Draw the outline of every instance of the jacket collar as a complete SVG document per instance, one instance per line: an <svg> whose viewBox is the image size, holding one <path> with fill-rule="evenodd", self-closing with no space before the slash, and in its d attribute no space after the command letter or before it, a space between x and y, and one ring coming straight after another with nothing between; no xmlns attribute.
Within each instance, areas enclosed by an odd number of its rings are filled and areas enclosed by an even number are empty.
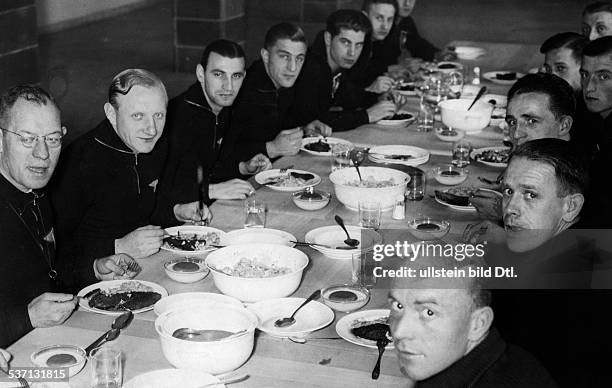
<svg viewBox="0 0 612 388"><path fill-rule="evenodd" d="M108 119L104 119L94 130L94 137L95 141L104 146L115 151L123 153L136 155L137 153L131 150L123 141L115 131Z"/></svg>
<svg viewBox="0 0 612 388"><path fill-rule="evenodd" d="M0 197L4 198L8 202L20 213L24 210L27 205L36 199L44 196L44 191L40 190L33 190L29 192L25 193L18 189L9 181L3 176L5 175L0 174Z"/></svg>
<svg viewBox="0 0 612 388"><path fill-rule="evenodd" d="M258 91L265 92L276 92L277 90L272 80L269 76L261 59L259 59L250 66L247 71L247 77L253 80L253 84Z"/></svg>
<svg viewBox="0 0 612 388"><path fill-rule="evenodd" d="M221 117L229 114L230 110L226 107L222 108L218 115L215 115L210 105L207 100L201 85L197 80L183 94L183 98L186 103L192 106L206 111L210 113L211 115Z"/></svg>

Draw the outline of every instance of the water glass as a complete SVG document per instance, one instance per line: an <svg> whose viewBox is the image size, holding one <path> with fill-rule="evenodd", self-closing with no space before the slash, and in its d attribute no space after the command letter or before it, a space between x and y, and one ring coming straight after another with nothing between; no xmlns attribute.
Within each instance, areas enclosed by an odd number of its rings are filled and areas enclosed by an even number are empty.
<svg viewBox="0 0 612 388"><path fill-rule="evenodd" d="M381 219L381 203L378 201L359 201L359 209L360 225L364 228L372 229L376 230L380 229Z"/></svg>
<svg viewBox="0 0 612 388"><path fill-rule="evenodd" d="M376 265L376 264L372 257L368 257L368 254L365 252L356 252L352 254L352 280L353 284L363 287L367 288L371 288L376 284L376 279L374 276L373 271Z"/></svg>
<svg viewBox="0 0 612 388"><path fill-rule="evenodd" d="M331 150L331 173L339 169L350 167L350 153L353 147L351 145L343 143L340 143L332 145Z"/></svg>
<svg viewBox="0 0 612 388"><path fill-rule="evenodd" d="M411 201L421 201L424 197L426 193L426 189L427 179L425 172L421 171L412 171L408 174L410 175L410 180L407 185L406 194L407 199Z"/></svg>
<svg viewBox="0 0 612 388"><path fill-rule="evenodd" d="M244 228L264 228L266 223L266 205L264 201L254 198L247 198L245 201L245 217Z"/></svg>
<svg viewBox="0 0 612 388"><path fill-rule="evenodd" d="M435 108L428 104L421 104L420 110L418 115L417 124L417 130L420 132L427 132L431 131L434 127L435 112Z"/></svg>
<svg viewBox="0 0 612 388"><path fill-rule="evenodd" d="M90 356L90 361L92 374L91 387L94 388L120 388L122 385L122 354L120 350L113 347L101 347L93 350Z"/></svg>
<svg viewBox="0 0 612 388"><path fill-rule="evenodd" d="M472 148L471 144L466 141L460 141L453 144L452 157L452 163L458 167L462 168L470 164L470 155Z"/></svg>

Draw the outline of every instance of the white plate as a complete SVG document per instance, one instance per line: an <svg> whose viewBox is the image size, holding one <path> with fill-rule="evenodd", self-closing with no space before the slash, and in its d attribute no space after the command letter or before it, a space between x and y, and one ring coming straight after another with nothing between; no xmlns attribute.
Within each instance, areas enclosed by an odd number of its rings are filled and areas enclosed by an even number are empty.
<svg viewBox="0 0 612 388"><path fill-rule="evenodd" d="M325 327L331 323L334 319L334 313L328 306L316 301L312 301L298 311L294 318L295 324L283 328L277 327L273 324L277 319L288 317L305 301L305 298L278 298L257 302L246 307L258 316L260 322L258 326L258 329L276 337L301 336Z"/></svg>
<svg viewBox="0 0 612 388"><path fill-rule="evenodd" d="M351 237L360 241L359 249L335 249L318 246L311 246L331 259L348 260L352 259L352 254L361 252L361 250L368 251L372 250L374 245L382 243L382 238L380 234L370 229L364 229L358 226L345 225ZM347 246L344 242L346 235L342 229L337 225L315 228L308 232L305 237L305 242L312 243L322 244L333 247L343 247ZM364 236L366 241L362 242ZM364 235L362 236L362 230Z"/></svg>
<svg viewBox="0 0 612 388"><path fill-rule="evenodd" d="M377 349L376 341L368 340L356 336L350 331L355 327L361 326L360 324L364 322L370 322L381 321L388 318L391 310L385 309L376 309L374 310L370 310L358 311L347 315L339 320L336 324L336 331L338 335L347 341L357 345ZM386 349L393 349L394 347L393 342L390 342L386 347Z"/></svg>
<svg viewBox="0 0 612 388"><path fill-rule="evenodd" d="M415 120L416 116L412 113L407 111L401 110L396 113L401 114L406 114L410 115L410 117L403 119L394 120L392 119L385 119L379 120L376 124L387 126L399 126L406 125L411 122Z"/></svg>
<svg viewBox="0 0 612 388"><path fill-rule="evenodd" d="M342 143L343 144L352 145L352 143L346 140L341 139L332 137L325 138L325 140L330 146L330 150L325 152L319 152L311 150L305 148L305 145L312 143L315 143L324 138L321 136L316 137L306 137L302 139L302 145L300 150L305 152L309 154L320 156L331 156L331 146Z"/></svg>
<svg viewBox="0 0 612 388"><path fill-rule="evenodd" d="M266 228L245 228L243 229L234 230L225 234L224 238L222 240L222 245L235 245L257 243L261 243L285 245L293 248L296 244L289 241L297 241L295 236L287 232L281 230Z"/></svg>
<svg viewBox="0 0 612 388"><path fill-rule="evenodd" d="M443 205L451 208L451 209L463 211L476 211L475 207L471 205L467 206L460 206L451 204L435 196L435 200L439 203ZM457 188L450 188L445 190L441 190L444 192L448 192L449 190L453 190L458 188L460 187L455 187Z"/></svg>
<svg viewBox="0 0 612 388"><path fill-rule="evenodd" d="M203 236L209 233L216 233L218 234L220 242L223 237L224 233L222 230L210 227L205 226L189 225L184 225L164 229L168 235L176 235L180 232L182 234L195 234ZM193 255L197 255L217 249L208 245L203 249L193 251L189 251L170 247L163 244L161 249L174 253L188 256Z"/></svg>
<svg viewBox="0 0 612 388"><path fill-rule="evenodd" d="M288 187L275 186L270 184L266 185L265 182L273 178L280 176L280 169L274 169L270 170L263 171L254 176L256 182L269 188L276 191L287 192L292 192L299 191L307 187L314 186L318 185L321 181L320 176L311 172L302 170L290 169L287 170L287 174L294 172L304 174L308 173L314 175L314 178L301 185Z"/></svg>
<svg viewBox="0 0 612 388"><path fill-rule="evenodd" d="M484 72L483 77L491 82L498 84L505 85L510 85L514 84L517 80L525 75L525 74L519 72L515 72L516 74L516 78L512 80L501 80L496 78L497 73L498 74L511 73L514 71L506 70L497 70L499 71L494 71L485 73Z"/></svg>
<svg viewBox="0 0 612 388"><path fill-rule="evenodd" d="M486 52L485 48L470 46L459 46L455 47L456 54L459 59L468 60L472 60L477 58L485 54Z"/></svg>
<svg viewBox="0 0 612 388"><path fill-rule="evenodd" d="M475 149L470 153L470 158L473 160L491 167L502 168L506 168L508 164L506 163L497 163L479 160L476 160L476 156L481 154L483 152L489 150L506 150L510 148L502 146L498 146L496 147L487 147Z"/></svg>
<svg viewBox="0 0 612 388"><path fill-rule="evenodd" d="M185 293L178 293L164 297L154 304L154 311L156 315L160 315L165 312L171 309L177 309L189 307L191 305L205 303L213 303L230 304L239 307L243 307L243 304L237 299L223 294L204 292L189 292Z"/></svg>
<svg viewBox="0 0 612 388"><path fill-rule="evenodd" d="M148 287L160 294L162 298L169 295L166 289L158 284L152 282L140 280L111 280L109 281L103 281L88 286L82 289L76 296L82 297L79 300L79 306L88 311L109 315L119 315L125 312L123 311L110 311L89 307L87 299L83 298L87 293L96 289L106 290L114 288L118 288L122 284L128 282L136 282ZM134 313L139 313L151 310L154 305L150 305L150 306L131 311Z"/></svg>
<svg viewBox="0 0 612 388"><path fill-rule="evenodd" d="M370 148L368 155L368 159L376 163L398 164L410 166L417 166L425 163L429 160L430 152L424 149L417 147L402 145L384 145L382 146L377 146ZM407 160L400 160L387 158L383 155L410 155L414 157Z"/></svg>
<svg viewBox="0 0 612 388"><path fill-rule="evenodd" d="M219 382L218 378L205 372L197 370L183 369L164 369L143 373L133 378L123 385L123 388L157 388L161 387L168 388L196 388L209 383ZM226 387L224 384L220 383L210 388L222 388Z"/></svg>

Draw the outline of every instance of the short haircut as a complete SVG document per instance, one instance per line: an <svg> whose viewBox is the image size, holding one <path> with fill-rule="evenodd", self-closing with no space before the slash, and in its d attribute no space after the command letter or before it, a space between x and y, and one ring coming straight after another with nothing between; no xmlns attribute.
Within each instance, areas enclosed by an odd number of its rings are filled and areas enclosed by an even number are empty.
<svg viewBox="0 0 612 388"><path fill-rule="evenodd" d="M612 2L608 1L598 1L587 5L584 9L582 15L583 17L588 14L591 14L599 12L605 12L612 13Z"/></svg>
<svg viewBox="0 0 612 388"><path fill-rule="evenodd" d="M555 118L559 119L566 115L574 117L576 110L576 100L575 93L569 84L561 78L553 74L538 73L536 74L528 74L516 81L508 93L508 102L516 95L528 93L540 93L549 96L549 107Z"/></svg>
<svg viewBox="0 0 612 388"><path fill-rule="evenodd" d="M326 22L326 31L330 33L332 38L338 35L343 29L352 30L359 32L364 32L367 36L370 32L371 26L369 19L361 12L354 10L346 9L342 9L336 11L329 15Z"/></svg>
<svg viewBox="0 0 612 388"><path fill-rule="evenodd" d="M559 197L578 193L586 195L589 185L589 164L587 158L578 151L570 142L559 139L551 138L544 138L526 142L518 146L512 154L509 163L516 158L522 157L529 160L547 164L554 168L558 184L557 193Z"/></svg>
<svg viewBox="0 0 612 388"><path fill-rule="evenodd" d="M594 57L600 56L611 55L612 53L612 36L606 36L594 40L589 42L584 48L582 52L583 56Z"/></svg>
<svg viewBox="0 0 612 388"><path fill-rule="evenodd" d="M11 109L19 99L23 99L29 102L35 103L39 105L46 105L49 103L53 105L59 112L59 109L53 97L45 90L39 86L31 84L19 84L21 85L14 86L6 90L0 97L0 123L5 127Z"/></svg>
<svg viewBox="0 0 612 388"><path fill-rule="evenodd" d="M205 70L211 53L216 53L223 57L230 58L230 59L237 58L246 58L245 52L241 46L235 42L229 40L223 39L218 39L208 44L203 52L200 63Z"/></svg>
<svg viewBox="0 0 612 388"><path fill-rule="evenodd" d="M545 54L553 50L564 48L566 48L570 50L575 61L579 63L581 61L583 49L589 42L588 38L580 34L573 32L562 32L554 35L545 40L540 49L540 53Z"/></svg>
<svg viewBox="0 0 612 388"><path fill-rule="evenodd" d="M307 45L307 41L304 33L302 29L298 26L294 24L284 22L275 25L270 28L267 32L265 36L264 43L264 48L268 50L272 48L278 41L284 39L289 40L293 42L301 42Z"/></svg>
<svg viewBox="0 0 612 388"><path fill-rule="evenodd" d="M115 109L119 109L118 99L119 95L127 95L134 86L139 86L149 88L159 87L167 96L166 89L162 81L154 74L146 70L140 69L126 69L115 76L110 85L108 93L108 101Z"/></svg>
<svg viewBox="0 0 612 388"><path fill-rule="evenodd" d="M395 15L397 18L398 12L398 5L397 0L364 0L362 7L362 11L368 12L371 5L380 4L386 4L391 5L394 7L395 11Z"/></svg>

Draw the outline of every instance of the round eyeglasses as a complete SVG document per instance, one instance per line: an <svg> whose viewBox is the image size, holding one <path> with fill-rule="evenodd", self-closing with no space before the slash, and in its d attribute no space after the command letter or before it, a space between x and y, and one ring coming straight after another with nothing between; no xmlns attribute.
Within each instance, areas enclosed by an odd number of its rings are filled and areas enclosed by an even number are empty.
<svg viewBox="0 0 612 388"><path fill-rule="evenodd" d="M50 148L57 148L61 146L63 134L56 132L50 134L37 136L32 134L23 132L21 133L13 131L0 127L0 130L14 134L18 136L22 145L27 148L33 148L35 144L39 139L44 140L45 144ZM64 127L61 128L64 129Z"/></svg>

